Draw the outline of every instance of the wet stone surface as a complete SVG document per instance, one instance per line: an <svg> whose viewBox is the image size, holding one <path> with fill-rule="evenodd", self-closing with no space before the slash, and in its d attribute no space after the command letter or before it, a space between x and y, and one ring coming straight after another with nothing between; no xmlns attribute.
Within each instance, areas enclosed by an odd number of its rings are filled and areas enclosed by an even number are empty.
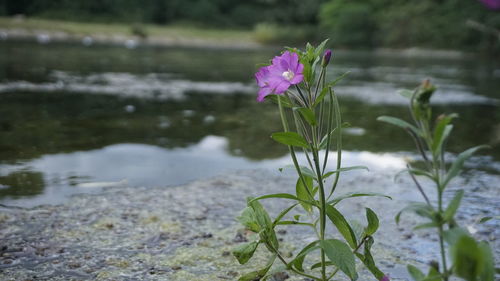
<svg viewBox="0 0 500 281"><path fill-rule="evenodd" d="M256 238L237 224L235 218L245 205L245 197L280 192L294 192L294 179L291 175L252 170L198 181L182 186L170 188L110 188L100 195L76 195L65 204L56 206L43 206L31 209L9 208L0 209L0 280L195 280L237 280L241 273L248 272L265 264L268 255L261 247L246 266L241 266L230 253L233 246ZM437 238L431 230L412 232L412 228L419 219L411 215L404 216L399 226L394 223L394 215L410 200L417 200L419 196L407 178L403 177L394 183L392 171L386 173L352 172L341 178L338 194L357 191L384 192L395 199L361 198L346 200L338 206L349 219L357 219L364 223L364 205L373 208L380 216L381 228L375 236L374 254L381 269L390 274L393 280L407 280L405 267L408 262L422 267L431 260L437 258ZM458 218L461 224L470 226L478 237L490 241L498 260L499 254L499 222L493 220L481 225L471 225L480 216L492 215L499 202L499 192L494 185L500 179L495 176L484 183L475 178L457 180L456 186L468 185L464 201L469 207L460 211ZM314 234L300 226L277 229L284 257L290 257L301 249L291 244L301 246L315 239ZM289 204L289 200L266 200L263 205L274 215ZM273 280L306 280L293 274L277 272ZM360 280L374 280L360 265ZM454 193L451 189L447 195L448 201ZM297 209L289 215L299 214L302 210ZM345 280L340 274L338 280Z"/></svg>

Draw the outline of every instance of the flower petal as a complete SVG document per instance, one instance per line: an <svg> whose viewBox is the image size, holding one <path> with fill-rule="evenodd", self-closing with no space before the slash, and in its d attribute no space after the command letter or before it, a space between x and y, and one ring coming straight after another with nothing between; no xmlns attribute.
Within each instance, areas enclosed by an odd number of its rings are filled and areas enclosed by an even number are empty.
<svg viewBox="0 0 500 281"><path fill-rule="evenodd" d="M272 93L272 89L269 87L264 87L259 90L257 98L257 101L260 102L264 101L264 98L268 95Z"/></svg>
<svg viewBox="0 0 500 281"><path fill-rule="evenodd" d="M297 73L297 68L299 64L299 59L298 54L294 53L291 53L289 63L290 70L295 71L293 72Z"/></svg>
<svg viewBox="0 0 500 281"><path fill-rule="evenodd" d="M278 83L274 89L274 93L277 94L281 94L285 92L290 86L291 85L289 81L283 79L279 84Z"/></svg>
<svg viewBox="0 0 500 281"><path fill-rule="evenodd" d="M304 76L301 74L296 74L290 82L290 84L294 85L299 83L303 81Z"/></svg>

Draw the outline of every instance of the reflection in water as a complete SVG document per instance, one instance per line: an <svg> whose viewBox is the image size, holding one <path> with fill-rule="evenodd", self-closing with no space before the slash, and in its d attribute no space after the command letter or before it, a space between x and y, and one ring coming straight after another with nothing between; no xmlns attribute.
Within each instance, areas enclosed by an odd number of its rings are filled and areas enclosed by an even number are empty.
<svg viewBox="0 0 500 281"><path fill-rule="evenodd" d="M139 186L166 186L177 185L201 178L205 178L232 171L242 169L270 168L278 173L278 168L290 165L291 161L287 155L274 159L256 161L228 154L228 139L218 136L206 136L197 144L184 148L165 149L157 146L138 144L120 144L108 146L101 149L88 151L48 155L20 165L2 165L0 169L9 173L4 177L0 177L0 183L10 186L13 182L12 187L1 190L4 197L3 202L24 206L63 202L70 194L85 192L99 192L103 187L124 185ZM372 172L381 169L398 170L404 168L405 163L402 157L394 154L378 154L380 153L364 152L345 152L343 164L347 166L360 165L367 165ZM35 194L29 181L39 180L35 183L42 188L45 183L49 188L42 193L40 189ZM330 162L330 168L334 169L335 160L334 156ZM305 156L299 153L298 159L305 162ZM23 198L24 195L38 195L28 199Z"/></svg>
<svg viewBox="0 0 500 281"><path fill-rule="evenodd" d="M174 185L235 169L271 167L276 168L288 163L286 147L272 141L269 136L281 128L275 105L255 103L252 75L256 64L276 54L276 50L208 50L173 48L139 48L131 50L109 46L94 46L90 48L61 44L41 45L18 42L0 42L0 83L0 196L3 203L31 206L41 203L60 202L74 192L100 192L99 185L119 184L140 185ZM479 162L496 172L500 158L499 140L500 112L498 108L499 92L498 65L493 61L479 61L473 58L447 59L379 55L367 52L335 52L334 63L329 71L332 76L351 70L350 75L336 88L341 100L344 120L353 126L345 131L344 146L349 152L346 161L351 157L358 162L373 166L381 165L387 160L387 168L394 169L401 165L400 151L413 151L414 146L404 133L376 121L378 115L407 116L404 100L395 93L399 88L412 88L425 78L430 78L440 87L433 101L437 106L435 112L459 112L460 118L448 147L452 153L483 143L493 145L491 150L482 152L492 158ZM386 159L379 156L385 152L390 152Z"/></svg>

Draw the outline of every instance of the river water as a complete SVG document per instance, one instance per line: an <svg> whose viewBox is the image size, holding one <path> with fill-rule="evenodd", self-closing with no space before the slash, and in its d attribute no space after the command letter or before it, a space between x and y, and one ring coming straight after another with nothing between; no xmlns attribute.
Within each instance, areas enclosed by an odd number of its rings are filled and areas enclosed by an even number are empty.
<svg viewBox="0 0 500 281"><path fill-rule="evenodd" d="M0 45L0 204L26 207L64 202L71 194L100 192L105 186L171 186L242 169L266 168L275 170L289 162L286 149L269 138L270 133L281 130L276 105L255 102L256 87L252 77L257 64L268 60L279 53L278 49L241 50L141 47L130 49L120 46L84 46L77 44L38 43L3 41ZM408 119L405 100L397 94L397 89L414 87L427 77L439 87L432 101L436 112L456 112L460 115L449 143L450 157L466 148L480 144L489 144L492 148L468 161L466 175L500 174L500 62L472 56L437 57L431 54L414 56L392 53L334 51L334 58L328 72L332 79L346 71L352 72L335 88L340 97L344 120L352 125L344 134L345 162L355 164L364 164L377 169L399 169L404 167L405 159L415 158L412 141L401 130L375 121L378 115L391 115Z"/></svg>

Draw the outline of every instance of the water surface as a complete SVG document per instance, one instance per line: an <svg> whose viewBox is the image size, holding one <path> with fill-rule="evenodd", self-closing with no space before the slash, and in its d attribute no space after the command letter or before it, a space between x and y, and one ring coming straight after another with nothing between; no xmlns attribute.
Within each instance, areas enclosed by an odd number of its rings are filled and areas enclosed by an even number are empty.
<svg viewBox="0 0 500 281"><path fill-rule="evenodd" d="M275 105L255 102L256 89L252 78L257 64L266 61L278 52L274 49L252 50L231 50L143 47L132 49L116 46L85 46L62 44L41 45L28 42L0 42L0 185L0 202L7 205L28 206L62 202L71 194L82 192L99 192L101 187L110 185L169 186L240 169L277 168L287 162L286 149L269 138L270 134L281 129ZM472 160L468 166L474 172L500 173L500 141L500 66L496 62L473 57L456 58L416 57L359 52L334 51L334 59L329 71L332 78L346 71L352 72L336 89L341 99L344 120L351 124L344 137L344 147L356 161L363 162L358 153L365 152L374 155L391 155L400 159L413 155L413 145L404 132L376 121L378 115L391 115L407 118L406 101L395 93L399 88L412 88L428 77L440 88L433 100L436 112L457 112L460 116L448 148L452 154L479 144L490 144L493 148Z"/></svg>

